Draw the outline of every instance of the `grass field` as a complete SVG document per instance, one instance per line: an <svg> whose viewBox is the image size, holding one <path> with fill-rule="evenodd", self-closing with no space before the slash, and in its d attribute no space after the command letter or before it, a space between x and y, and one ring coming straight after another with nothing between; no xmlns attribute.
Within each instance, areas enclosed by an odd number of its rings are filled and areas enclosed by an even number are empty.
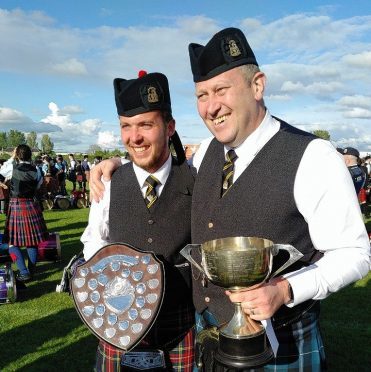
<svg viewBox="0 0 371 372"><path fill-rule="evenodd" d="M35 279L27 285L27 289L21 292L16 303L0 306L0 372L21 371L34 372L47 371L89 371L93 370L97 340L82 323L74 308L73 302L68 294L55 292L56 286L60 281L63 269L73 255L83 249L79 239L87 222L89 209L72 209L64 211L54 209L43 213L50 231L60 232L62 249L62 263L39 263ZM345 289L323 301L321 321L327 357L330 371L371 371L371 349L369 341L371 337L371 288L370 283L371 273L366 278ZM0 231L3 231L5 217L0 214ZM368 223L371 229L371 219Z"/></svg>

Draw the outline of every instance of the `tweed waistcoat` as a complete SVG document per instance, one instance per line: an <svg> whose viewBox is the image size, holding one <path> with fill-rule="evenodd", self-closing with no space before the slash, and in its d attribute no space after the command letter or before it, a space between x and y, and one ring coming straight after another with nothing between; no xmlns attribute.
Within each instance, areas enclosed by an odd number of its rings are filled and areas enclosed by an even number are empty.
<svg viewBox="0 0 371 372"><path fill-rule="evenodd" d="M160 196L154 205L149 209L147 208L131 162L119 167L112 177L109 218L110 232L110 241L126 243L144 251L152 251L164 263L165 273L165 296L158 319L173 311L174 303L180 309L193 308L192 301L190 268L183 256L178 253L185 245L191 242L191 203L194 180L187 164L177 165L174 159L168 178Z"/></svg>
<svg viewBox="0 0 371 372"><path fill-rule="evenodd" d="M31 164L25 163L20 163L18 164L14 164L12 176L10 184L10 197L27 198L34 198L37 186L37 174L36 167Z"/></svg>
<svg viewBox="0 0 371 372"><path fill-rule="evenodd" d="M259 152L248 167L243 172L223 198L221 198L222 168L225 160L223 145L213 139L206 153L199 170L194 189L192 208L192 239L194 243L203 243L210 240L226 237L241 236L253 236L271 239L274 243L291 244L305 255L300 261L288 268L285 272L292 271L309 264L318 258L310 238L307 224L295 205L293 193L295 177L302 156L307 146L314 136L282 122L280 129ZM217 287L209 282L206 287L202 286L198 270L193 267L194 287L194 301L197 311L202 312L206 307L215 315L220 323L229 320L233 314L234 307L227 298L223 289ZM273 271L286 261L285 253L279 254L273 259ZM283 305L276 314L278 318L290 317L290 309Z"/></svg>

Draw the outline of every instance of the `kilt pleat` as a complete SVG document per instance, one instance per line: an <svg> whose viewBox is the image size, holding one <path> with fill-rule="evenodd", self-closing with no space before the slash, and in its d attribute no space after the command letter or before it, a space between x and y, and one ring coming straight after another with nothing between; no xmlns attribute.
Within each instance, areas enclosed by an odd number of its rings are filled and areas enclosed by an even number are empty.
<svg viewBox="0 0 371 372"><path fill-rule="evenodd" d="M195 330L193 326L180 343L169 352L169 358L171 362L172 368L173 371L177 371L190 372L193 370L194 356L194 346Z"/></svg>
<svg viewBox="0 0 371 372"><path fill-rule="evenodd" d="M275 330L279 345L277 356L262 368L248 369L240 371L256 372L271 371L299 371L318 372L327 370L324 348L319 325L319 306L310 310L301 316L300 320L291 324ZM198 332L208 326L218 326L214 316L206 310L202 315L196 313L196 327ZM217 371L223 372L228 371L228 369L219 366Z"/></svg>
<svg viewBox="0 0 371 372"><path fill-rule="evenodd" d="M195 331L193 326L178 344L172 349L167 352L167 356L170 362L171 366L168 371L187 372L192 372L194 365L194 335ZM125 367L121 367L121 360L123 353L123 351L109 344L102 340L100 340L97 351L96 370L98 372L118 372L125 371Z"/></svg>
<svg viewBox="0 0 371 372"><path fill-rule="evenodd" d="M4 237L8 244L20 247L35 247L42 241L47 239L47 229L40 205L32 199L20 198L11 198L9 202L8 215L6 222Z"/></svg>
<svg viewBox="0 0 371 372"><path fill-rule="evenodd" d="M194 322L194 311L193 306L189 306L166 312L166 316L158 318L151 330L137 346L140 349L159 349L164 350L168 365L170 363L169 371L188 372L193 371L194 355L194 339L195 335ZM124 351L113 346L102 340L100 340L97 351L96 360L96 372L113 372L126 371L121 365L121 359ZM163 345L157 343L162 340L161 333L168 334L173 334L178 329L178 335L173 341ZM187 325L186 331L184 326ZM137 350L134 347L133 351Z"/></svg>
<svg viewBox="0 0 371 372"><path fill-rule="evenodd" d="M313 372L326 370L326 365L324 347L320 331L319 324L318 314L309 312L303 315L301 320L276 331L276 333L279 343L278 355L273 361L264 367L264 371L309 371Z"/></svg>

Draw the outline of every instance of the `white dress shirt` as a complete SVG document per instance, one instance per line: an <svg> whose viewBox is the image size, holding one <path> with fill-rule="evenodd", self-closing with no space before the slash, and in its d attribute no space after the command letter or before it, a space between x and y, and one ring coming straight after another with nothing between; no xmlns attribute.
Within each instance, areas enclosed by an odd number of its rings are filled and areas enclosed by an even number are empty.
<svg viewBox="0 0 371 372"><path fill-rule="evenodd" d="M308 224L310 236L315 249L324 253L323 257L314 264L291 273L284 275L292 287L294 295L294 301L287 306L293 306L310 299L323 299L332 293L349 284L362 278L370 271L370 245L351 177L342 157L330 142L322 139L315 139L308 144L299 165L294 184L294 198L298 209ZM256 130L238 147L234 149L239 158L235 162L234 181L238 178L262 148L278 131L281 124L271 116L267 110L264 120ZM213 137L202 142L193 159L193 165L198 170L203 158ZM231 148L225 147L225 153Z"/></svg>
<svg viewBox="0 0 371 372"><path fill-rule="evenodd" d="M6 180L8 180L12 178L14 165L16 160L12 157L10 157L3 165L1 168L0 173ZM37 176L37 188L38 190L43 182L43 176L41 171L39 167L36 166ZM19 161L19 163L22 163L31 164L31 162L23 161Z"/></svg>
<svg viewBox="0 0 371 372"><path fill-rule="evenodd" d="M105 190L103 198L99 203L93 201L90 208L88 225L81 237L81 240L84 245L83 253L86 260L93 256L100 248L110 243L109 234L109 217L110 195L110 181L104 181L102 176L102 181L105 186ZM170 173L172 162L171 154L165 162L155 173L150 173L139 167L133 163L133 169L144 198L147 187L145 183L146 178L151 174L157 178L160 181L161 185L156 186L156 193L159 198ZM124 164L130 162L123 159L122 162Z"/></svg>
<svg viewBox="0 0 371 372"><path fill-rule="evenodd" d="M15 161L13 157L10 157L7 161L6 160L1 168L0 173L6 180L11 179L13 171L13 165Z"/></svg>

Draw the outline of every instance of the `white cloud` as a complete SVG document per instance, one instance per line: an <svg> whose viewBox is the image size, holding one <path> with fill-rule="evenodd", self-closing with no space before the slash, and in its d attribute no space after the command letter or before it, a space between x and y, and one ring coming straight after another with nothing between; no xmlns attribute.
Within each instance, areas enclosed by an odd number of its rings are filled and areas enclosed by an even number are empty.
<svg viewBox="0 0 371 372"><path fill-rule="evenodd" d="M55 146L56 152L66 152L70 151L85 152L91 144L99 144L102 148L107 149L117 148L120 144L120 138L115 136L113 132L106 131L100 132L103 122L99 119L87 119L80 121L73 121L72 116L67 112L80 114L83 110L77 106L66 106L61 110L56 103L50 102L48 106L50 114L37 123L20 112L10 108L0 107L0 132L7 132L12 129L27 133L35 131L38 135L39 142L43 134L48 134Z"/></svg>
<svg viewBox="0 0 371 372"><path fill-rule="evenodd" d="M87 75L88 73L86 66L75 58L72 58L67 60L62 63L57 63L52 66L51 67L52 70L63 75Z"/></svg>
<svg viewBox="0 0 371 372"><path fill-rule="evenodd" d="M83 135L87 135L88 136L97 134L102 125L102 121L99 119L86 119L88 120L80 121L82 122L76 124L79 130Z"/></svg>
<svg viewBox="0 0 371 372"><path fill-rule="evenodd" d="M267 96L267 99L271 100L280 101L288 101L292 99L290 95L286 94L280 94L282 95L275 94L277 95L272 94L272 95Z"/></svg>
<svg viewBox="0 0 371 372"><path fill-rule="evenodd" d="M42 119L42 122L52 124L60 128L60 133L50 134L51 139L55 144L56 148L58 148L60 152L65 151L72 148L76 151L84 152L89 148L90 144L94 144L97 140L99 135L99 131L102 126L102 121L99 119L95 119L91 118L80 121L73 121L72 116L67 113L65 109L60 109L56 103L50 102L48 106L51 112L49 115Z"/></svg>
<svg viewBox="0 0 371 372"><path fill-rule="evenodd" d="M344 117L349 118L356 118L371 119L371 110L364 109L356 107L344 112Z"/></svg>
<svg viewBox="0 0 371 372"><path fill-rule="evenodd" d="M73 115L78 114L82 114L85 112L80 106L76 105L67 105L69 106L64 106L60 111L61 114L69 114Z"/></svg>
<svg viewBox="0 0 371 372"><path fill-rule="evenodd" d="M22 113L14 109L5 107L0 107L0 132L8 132L11 130L16 130L27 133L34 131L37 133L43 133L60 131L61 129L59 127L49 123L35 122L30 118L26 116Z"/></svg>
<svg viewBox="0 0 371 372"><path fill-rule="evenodd" d="M187 16L187 17L181 16L176 21L176 26L180 29L181 33L187 34L188 36L193 35L193 37L203 35L206 41L210 36L218 31L219 27L215 19L203 16L195 16L191 17ZM191 36L188 40L192 40Z"/></svg>
<svg viewBox="0 0 371 372"><path fill-rule="evenodd" d="M371 67L371 51L366 51L361 53L355 54L345 55L342 59L345 63L350 65L354 67L361 68L370 69Z"/></svg>
<svg viewBox="0 0 371 372"><path fill-rule="evenodd" d="M79 54L82 47L82 39L80 31L72 29L59 29L55 24L54 20L41 12L26 12L18 9L10 11L0 9L0 31L2 46L3 50L8 50L0 60L0 70L7 71L16 71L26 73L33 73L40 74L52 72L49 66L55 64L68 60Z"/></svg>
<svg viewBox="0 0 371 372"><path fill-rule="evenodd" d="M352 96L345 96L340 98L336 103L339 108L339 111L341 111L344 118L355 119L371 119L371 96L354 95Z"/></svg>
<svg viewBox="0 0 371 372"><path fill-rule="evenodd" d="M113 132L108 131L98 132L98 137L97 144L103 149L110 149L110 150L114 149L118 147L120 143L120 137L115 136Z"/></svg>
<svg viewBox="0 0 371 372"><path fill-rule="evenodd" d="M334 20L330 17L325 15L311 15L303 13L294 14L278 19L266 24L261 23L261 26L249 30L249 24L245 25L244 21L242 21L242 28L246 27L246 33L255 51L262 50L270 50L272 58L277 58L284 55L286 60L290 59L290 54L294 59L291 61L296 61L310 58L319 54L325 54L326 50L330 50L339 54L348 53L349 41L354 39L354 35L358 35L358 39L361 39L363 35L368 36L371 29L371 15L346 18L338 20ZM353 48L363 47L359 44L353 44ZM257 22L254 26L258 26Z"/></svg>
<svg viewBox="0 0 371 372"><path fill-rule="evenodd" d="M371 96L354 95L352 96L345 96L339 99L337 102L340 106L349 107L359 107L367 109L371 109Z"/></svg>
<svg viewBox="0 0 371 372"><path fill-rule="evenodd" d="M301 82L295 82L287 81L283 83L282 88L281 87L282 92L295 93L310 94L323 96L321 95L328 95L329 93L338 92L342 87L342 83L334 81L330 82L316 82L312 84L305 85Z"/></svg>

